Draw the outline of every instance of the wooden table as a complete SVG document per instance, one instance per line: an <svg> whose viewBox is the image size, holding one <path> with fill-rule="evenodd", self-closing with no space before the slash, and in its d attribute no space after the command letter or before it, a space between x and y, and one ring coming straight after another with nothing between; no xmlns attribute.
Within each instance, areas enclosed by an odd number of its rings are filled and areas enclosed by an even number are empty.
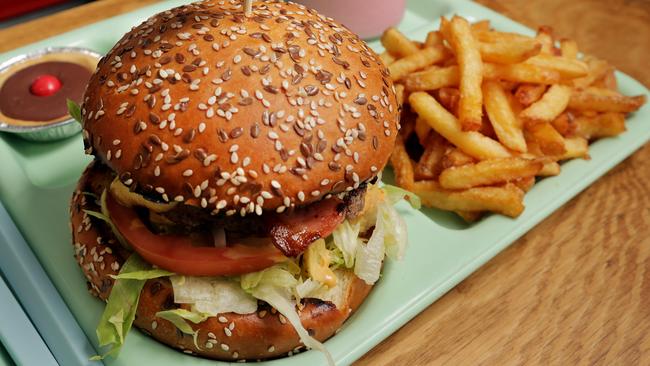
<svg viewBox="0 0 650 366"><path fill-rule="evenodd" d="M577 197L572 200L358 361L357 365L474 364L604 364L650 364L650 183L650 143L646 145ZM530 27L546 24L553 26L558 35L576 39L583 50L607 60L650 87L650 63L647 57L650 47L650 0L552 0L538 1L516 0L479 0L484 4ZM4 51L139 7L156 1L103 0L0 31L0 51Z"/></svg>

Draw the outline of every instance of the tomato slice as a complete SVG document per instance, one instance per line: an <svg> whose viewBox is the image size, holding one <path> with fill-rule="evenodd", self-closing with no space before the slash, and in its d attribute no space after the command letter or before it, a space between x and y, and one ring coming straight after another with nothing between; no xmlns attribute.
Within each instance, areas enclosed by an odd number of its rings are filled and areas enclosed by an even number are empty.
<svg viewBox="0 0 650 366"><path fill-rule="evenodd" d="M177 235L159 235L152 232L146 227L133 209L121 205L113 198L111 194L107 194L106 205L113 224L118 231L140 256L148 262L168 271L172 271L178 274L196 276L211 276L238 275L262 270L287 259L269 240L265 240L259 245L246 245L238 243L223 247L214 247L210 242L198 247L196 241L187 236Z"/></svg>

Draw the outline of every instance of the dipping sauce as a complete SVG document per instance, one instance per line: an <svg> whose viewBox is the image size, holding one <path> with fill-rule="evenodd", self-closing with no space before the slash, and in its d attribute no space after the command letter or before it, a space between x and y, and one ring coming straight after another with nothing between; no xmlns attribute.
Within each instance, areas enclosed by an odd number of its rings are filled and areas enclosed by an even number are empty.
<svg viewBox="0 0 650 366"><path fill-rule="evenodd" d="M91 75L91 71L87 67L71 62L51 61L31 65L16 72L5 81L0 89L0 112L9 117L26 121L47 121L56 119L68 114L66 100L70 99L80 102L85 88Z"/></svg>
<svg viewBox="0 0 650 366"><path fill-rule="evenodd" d="M5 131L20 133L11 129L15 127L33 128L37 126L46 126L70 119L67 108L67 98L80 103L86 86L99 60L99 55L85 49L67 48L52 48L17 57L15 62L9 61L5 63L0 71L0 127Z"/></svg>

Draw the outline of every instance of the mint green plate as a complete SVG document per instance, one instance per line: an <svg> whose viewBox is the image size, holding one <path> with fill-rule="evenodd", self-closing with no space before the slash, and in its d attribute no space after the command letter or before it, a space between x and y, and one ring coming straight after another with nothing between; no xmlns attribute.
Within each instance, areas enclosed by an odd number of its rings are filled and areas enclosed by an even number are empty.
<svg viewBox="0 0 650 366"><path fill-rule="evenodd" d="M408 321L466 277L646 142L650 136L650 109L647 105L628 119L628 131L620 136L599 141L592 145L590 161L576 160L564 164L561 176L541 180L525 198L526 210L517 220L493 215L469 227L451 214L433 210L415 211L403 204L399 207L409 225L410 247L404 260L398 263L388 262L381 280L357 313L345 325L338 335L325 343L339 364L348 364L357 359ZM83 155L82 139L78 136L62 141L42 144L30 143L11 135L0 135L0 198L30 245L89 339L96 343L95 328L104 305L87 293L85 281L73 257L68 221L68 202L75 183L90 158ZM172 1L143 8L137 11L110 19L1 55L0 62L17 54L49 46L81 46L105 52L132 26L154 13L181 3L181 1ZM472 20L489 19L497 29L532 34L530 30L476 4L464 1L409 1L407 13L399 28L412 38L424 39L427 31L438 26L438 16L457 13ZM119 359L105 361L112 365L214 365L215 362L184 355L152 340L138 331L131 331ZM292 357L268 362L268 364L300 365L324 364L324 357L317 352L310 351ZM622 92L629 95L648 94L648 90L639 83L619 72L617 76ZM375 41L370 44L380 51L380 44Z"/></svg>
<svg viewBox="0 0 650 366"><path fill-rule="evenodd" d="M1 343L0 345L0 366L12 366L15 364L14 363L10 356L5 349Z"/></svg>

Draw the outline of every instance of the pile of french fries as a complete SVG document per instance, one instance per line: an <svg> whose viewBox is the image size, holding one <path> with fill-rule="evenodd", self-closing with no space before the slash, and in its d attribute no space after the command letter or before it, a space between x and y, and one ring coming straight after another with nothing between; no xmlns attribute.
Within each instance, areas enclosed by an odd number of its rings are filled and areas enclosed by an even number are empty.
<svg viewBox="0 0 650 366"><path fill-rule="evenodd" d="M455 212L468 221L478 220L485 212L494 212L513 217L520 215L524 211L523 196L536 183L536 178L560 174L559 162L574 158L588 158L588 143L595 139L619 134L625 131L625 115L642 107L646 100L644 96L629 97L619 94L613 67L605 61L593 57L580 55L575 41L568 39L555 40L551 27L540 27L535 37L492 30L488 20L471 24L462 17L455 16L450 20L442 18L439 30L430 32L423 43L410 40L394 28L386 30L381 40L386 50L381 56L390 71L403 105L402 126L391 160L397 184L417 194L426 206Z"/></svg>

